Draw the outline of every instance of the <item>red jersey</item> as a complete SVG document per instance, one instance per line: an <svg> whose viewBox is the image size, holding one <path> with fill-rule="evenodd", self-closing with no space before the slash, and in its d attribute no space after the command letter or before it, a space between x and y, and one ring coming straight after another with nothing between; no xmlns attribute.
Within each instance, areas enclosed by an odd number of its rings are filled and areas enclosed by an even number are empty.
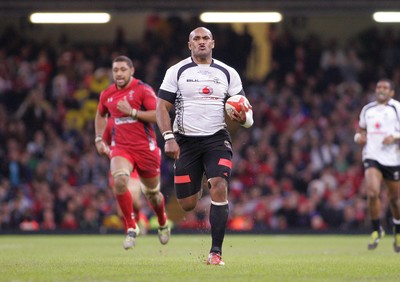
<svg viewBox="0 0 400 282"><path fill-rule="evenodd" d="M148 85L137 79L133 78L130 84L123 89L118 89L114 83L101 93L98 108L100 114L103 115L108 113L112 121L111 138L111 147L128 148L133 148L136 150L148 150L152 151L158 148L157 145L154 129L152 124L131 118L132 116L124 114L117 109L117 103L126 96L128 101L132 108L143 111L156 109L156 95L153 89Z"/></svg>

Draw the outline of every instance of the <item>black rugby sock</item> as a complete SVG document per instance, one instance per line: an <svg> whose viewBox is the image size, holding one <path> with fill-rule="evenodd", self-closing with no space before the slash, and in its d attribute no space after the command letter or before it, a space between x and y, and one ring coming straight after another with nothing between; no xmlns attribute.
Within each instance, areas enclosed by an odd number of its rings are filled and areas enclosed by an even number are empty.
<svg viewBox="0 0 400 282"><path fill-rule="evenodd" d="M212 240L212 246L210 252L218 253L222 254L222 246L224 238L226 226L228 218L229 210L229 205L227 204L221 205L217 205L211 204L210 211L210 220Z"/></svg>
<svg viewBox="0 0 400 282"><path fill-rule="evenodd" d="M373 231L380 231L380 220L378 219L373 219L375 220L371 220L372 226Z"/></svg>

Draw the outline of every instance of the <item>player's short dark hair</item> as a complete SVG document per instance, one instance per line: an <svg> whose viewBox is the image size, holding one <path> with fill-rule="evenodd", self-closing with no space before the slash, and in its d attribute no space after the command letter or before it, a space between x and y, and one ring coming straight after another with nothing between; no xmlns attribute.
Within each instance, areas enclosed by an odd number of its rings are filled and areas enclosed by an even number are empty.
<svg viewBox="0 0 400 282"><path fill-rule="evenodd" d="M391 90L395 90L395 86L393 81L390 79L386 78L382 78L377 82L385 82L389 83L390 87Z"/></svg>
<svg viewBox="0 0 400 282"><path fill-rule="evenodd" d="M113 63L118 62L126 62L131 69L133 67L133 63L131 59L126 56L120 55L122 56L117 56L113 61Z"/></svg>

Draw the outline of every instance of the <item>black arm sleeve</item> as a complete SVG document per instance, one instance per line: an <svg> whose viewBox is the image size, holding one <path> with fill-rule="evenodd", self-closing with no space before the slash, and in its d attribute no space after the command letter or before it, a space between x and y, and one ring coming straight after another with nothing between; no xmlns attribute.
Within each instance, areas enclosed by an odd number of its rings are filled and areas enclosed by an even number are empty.
<svg viewBox="0 0 400 282"><path fill-rule="evenodd" d="M175 102L176 97L176 93L169 92L161 89L158 92L158 97L171 103L172 104L176 103Z"/></svg>

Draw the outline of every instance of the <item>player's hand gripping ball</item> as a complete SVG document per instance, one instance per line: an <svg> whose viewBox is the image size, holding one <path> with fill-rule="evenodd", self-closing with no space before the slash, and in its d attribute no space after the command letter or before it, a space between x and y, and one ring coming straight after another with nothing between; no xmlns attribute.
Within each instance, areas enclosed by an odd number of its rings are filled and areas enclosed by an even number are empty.
<svg viewBox="0 0 400 282"><path fill-rule="evenodd" d="M245 111L246 112L248 112L251 107L250 103L249 102L245 96L239 95L234 95L227 100L225 104L225 109L228 115L231 114L232 109L236 109L236 110L239 114L242 110L241 106L243 103Z"/></svg>

